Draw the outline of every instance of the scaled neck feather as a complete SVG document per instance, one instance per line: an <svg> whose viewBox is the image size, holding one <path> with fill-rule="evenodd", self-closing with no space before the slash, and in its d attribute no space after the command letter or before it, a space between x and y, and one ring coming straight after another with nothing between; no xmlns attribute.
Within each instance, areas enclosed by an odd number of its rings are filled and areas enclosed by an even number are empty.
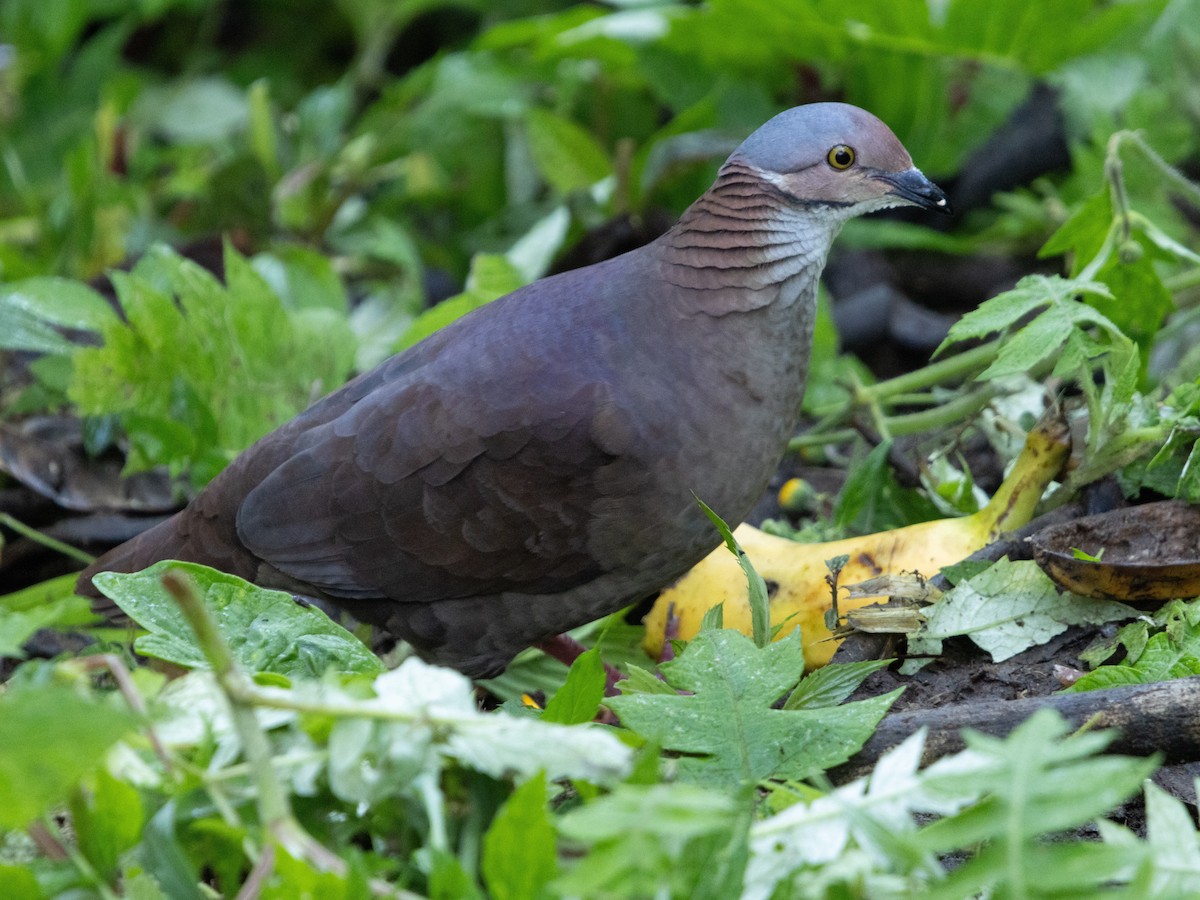
<svg viewBox="0 0 1200 900"><path fill-rule="evenodd" d="M716 316L760 308L777 302L786 307L813 294L831 244L844 218L819 207L799 207L757 170L735 157L723 166L713 186L687 210L677 225L658 241L665 280L683 290L686 301L696 312Z"/></svg>

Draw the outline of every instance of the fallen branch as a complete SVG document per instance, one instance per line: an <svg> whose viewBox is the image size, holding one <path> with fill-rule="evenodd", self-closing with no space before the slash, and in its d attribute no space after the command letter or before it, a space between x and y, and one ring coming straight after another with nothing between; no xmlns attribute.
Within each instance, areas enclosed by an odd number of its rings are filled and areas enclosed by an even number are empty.
<svg viewBox="0 0 1200 900"><path fill-rule="evenodd" d="M936 708L911 710L887 716L860 752L847 763L828 773L833 783L843 783L869 773L880 757L919 729L927 728L923 765L965 748L960 732L967 727L999 738L1005 736L1040 708L1054 708L1077 728L1086 724L1091 728L1115 728L1121 733L1108 752L1144 756L1160 752L1168 764L1200 760L1200 675L1176 680L1077 693L1011 700L953 704Z"/></svg>

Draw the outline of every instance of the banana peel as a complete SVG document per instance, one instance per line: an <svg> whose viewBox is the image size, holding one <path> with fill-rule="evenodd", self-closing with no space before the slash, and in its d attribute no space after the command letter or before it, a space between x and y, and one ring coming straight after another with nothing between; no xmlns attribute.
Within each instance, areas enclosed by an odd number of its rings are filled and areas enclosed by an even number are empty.
<svg viewBox="0 0 1200 900"><path fill-rule="evenodd" d="M1047 485L1060 471L1070 451L1068 426L1058 417L1046 416L1028 433L1025 444L1012 469L989 503L974 515L924 522L885 532L831 542L803 544L772 535L744 523L733 534L769 588L771 625L781 626L776 639L800 627L807 670L828 664L840 641L826 627L825 617L832 604L825 561L846 554L848 561L839 574L839 585L849 585L887 574L914 572L930 578L944 566L955 564L1005 533L1028 523ZM702 618L709 609L723 602L723 625L752 635L747 580L734 555L721 545L672 586L661 593L645 620L644 650L656 659L662 652L669 613L678 621L671 637L690 639L699 631ZM839 613L888 599L881 595L838 599Z"/></svg>

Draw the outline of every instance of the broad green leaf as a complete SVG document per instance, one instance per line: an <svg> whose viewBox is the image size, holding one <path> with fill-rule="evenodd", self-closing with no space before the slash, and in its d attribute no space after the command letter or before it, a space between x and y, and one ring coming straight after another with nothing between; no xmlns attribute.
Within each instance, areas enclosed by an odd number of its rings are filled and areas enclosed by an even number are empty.
<svg viewBox="0 0 1200 900"><path fill-rule="evenodd" d="M542 176L561 193L569 193L587 188L611 174L612 168L605 151L588 132L571 121L537 107L530 107L525 118L530 147Z"/></svg>
<svg viewBox="0 0 1200 900"><path fill-rule="evenodd" d="M91 612L89 600L72 595L60 597L28 610L20 611L0 609L0 657L24 658L23 645L38 631L44 628L65 628L97 622L97 616ZM71 576L73 588L75 576Z"/></svg>
<svg viewBox="0 0 1200 900"><path fill-rule="evenodd" d="M106 751L120 738L136 727L138 718L128 710L87 698L67 688L50 686L22 686L0 694L0 810L0 828L9 829L21 828L66 799L82 777L101 762Z"/></svg>
<svg viewBox="0 0 1200 900"><path fill-rule="evenodd" d="M700 632L679 658L659 667L670 686L687 694L638 694L613 697L608 702L626 727L680 756L677 762L680 778L701 784L731 787L754 784L766 778L805 778L845 761L861 747L898 694L894 692L871 700L830 708L791 711L773 708L775 703L798 682L803 671L803 653L796 632L759 650L747 637L732 631Z"/></svg>
<svg viewBox="0 0 1200 900"><path fill-rule="evenodd" d="M294 856L277 843L275 847L275 859L272 873L260 893L263 900L293 900L297 898L320 898L324 900L355 900L372 895L367 872L356 854L343 852L351 861L342 871L334 871L314 860Z"/></svg>
<svg viewBox="0 0 1200 900"><path fill-rule="evenodd" d="M431 900L484 900L483 894L470 875L466 872L461 861L449 851L434 847L429 847L428 893Z"/></svg>
<svg viewBox="0 0 1200 900"><path fill-rule="evenodd" d="M116 313L108 301L93 289L79 282L60 277L34 277L0 287L0 308L20 310L47 324L77 330L96 331L117 321Z"/></svg>
<svg viewBox="0 0 1200 900"><path fill-rule="evenodd" d="M80 850L100 875L111 882L118 871L121 856L139 842L146 818L140 794L134 786L117 778L102 767L73 793L70 805L71 817Z"/></svg>
<svg viewBox="0 0 1200 900"><path fill-rule="evenodd" d="M139 573L129 574L106 572L94 577L95 586L149 633L134 641L137 652L189 668L206 670L209 665L179 607L160 582L167 570L178 570L191 578L240 665L250 673L272 673L291 678L320 678L329 667L343 673L378 673L384 670L381 661L360 641L313 606L301 606L286 592L263 589L243 580L197 564L164 560Z"/></svg>
<svg viewBox="0 0 1200 900"><path fill-rule="evenodd" d="M1155 862L1155 896L1192 896L1200 894L1200 847L1193 815L1180 800L1172 796L1152 782L1147 782L1145 786L1146 836L1145 849Z"/></svg>
<svg viewBox="0 0 1200 900"><path fill-rule="evenodd" d="M497 813L484 837L481 868L490 896L496 900L530 900L545 895L546 887L558 872L555 836L547 807L547 789L545 777L539 773L516 789Z"/></svg>
<svg viewBox="0 0 1200 900"><path fill-rule="evenodd" d="M33 314L19 307L0 301L0 349L53 354L65 353L71 351L73 345L52 327Z"/></svg>
<svg viewBox="0 0 1200 900"><path fill-rule="evenodd" d="M1159 256L1146 251L1138 259L1126 262L1117 254L1098 272L1096 278L1111 289L1112 298L1092 297L1090 303L1102 313L1127 335L1145 347L1149 346L1166 316L1175 306L1173 296L1164 284L1155 266L1154 256ZM1136 237L1131 239L1139 246L1144 246Z"/></svg>
<svg viewBox="0 0 1200 900"><path fill-rule="evenodd" d="M591 721L595 716L604 696L606 677L604 666L598 649L594 648L583 653L575 659L569 670L566 681L547 703L542 717L543 721L569 725Z"/></svg>
<svg viewBox="0 0 1200 900"><path fill-rule="evenodd" d="M27 865L12 865L0 862L0 895L15 900L41 900L49 895L39 886L38 881L31 867Z"/></svg>

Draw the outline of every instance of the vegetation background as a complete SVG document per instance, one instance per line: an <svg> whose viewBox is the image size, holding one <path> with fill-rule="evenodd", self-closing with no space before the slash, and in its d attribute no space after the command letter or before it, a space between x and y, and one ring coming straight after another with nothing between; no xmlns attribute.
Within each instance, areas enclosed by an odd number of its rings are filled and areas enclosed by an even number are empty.
<svg viewBox="0 0 1200 900"><path fill-rule="evenodd" d="M1064 394L1083 448L1057 502L1108 476L1127 493L1200 499L1200 253L1200 24L1197 0L906 0L853 7L823 0L710 0L704 3L387 0L6 0L0 7L0 331L4 468L48 505L5 508L9 536L29 531L12 513L163 511L209 480L239 451L326 391L469 309L549 272L602 259L654 237L706 187L729 149L779 109L836 98L870 109L891 125L925 173L949 188L959 214L945 231L896 217L853 222L839 243L843 277L869 264L940 314L903 352L905 368L922 367L937 344L1005 336L898 383L840 351L835 312L821 320L807 405L816 425L795 447L836 462L872 460L840 495L835 528L865 531L977 508L984 497L957 452L970 414L1006 401L1008 420L1027 425L1049 391ZM137 667L111 631L85 651L32 660L26 643L40 628L86 628L93 620L64 580L24 589L68 566L34 566L8 546L0 633L8 680L0 700L0 896L11 897L971 897L1176 897L1200 894L1200 844L1184 804L1146 782L1157 761L1101 754L1109 735L1073 735L1050 714L921 770L919 737L884 759L871 778L836 787L823 775L861 747L895 697L843 703L873 666L834 666L804 678L796 640L760 647L733 632L703 631L656 680L623 619L601 625L607 657L637 662L623 697L610 702L623 726L593 725L604 678L592 653L565 680L532 660L491 688L505 705L485 714L466 680L408 658L385 667L355 637L281 597L192 566L191 580L114 576L105 588L146 630L136 650L188 671L180 678ZM885 476L850 422L865 409L882 436L920 435L919 454L940 460L917 491ZM1140 626L1172 660L1138 679L1200 673L1196 609L1179 603ZM1101 817L1141 793L1149 824L1141 834ZM75 476L115 457L133 482ZM552 696L531 707L518 699L531 686Z"/></svg>

